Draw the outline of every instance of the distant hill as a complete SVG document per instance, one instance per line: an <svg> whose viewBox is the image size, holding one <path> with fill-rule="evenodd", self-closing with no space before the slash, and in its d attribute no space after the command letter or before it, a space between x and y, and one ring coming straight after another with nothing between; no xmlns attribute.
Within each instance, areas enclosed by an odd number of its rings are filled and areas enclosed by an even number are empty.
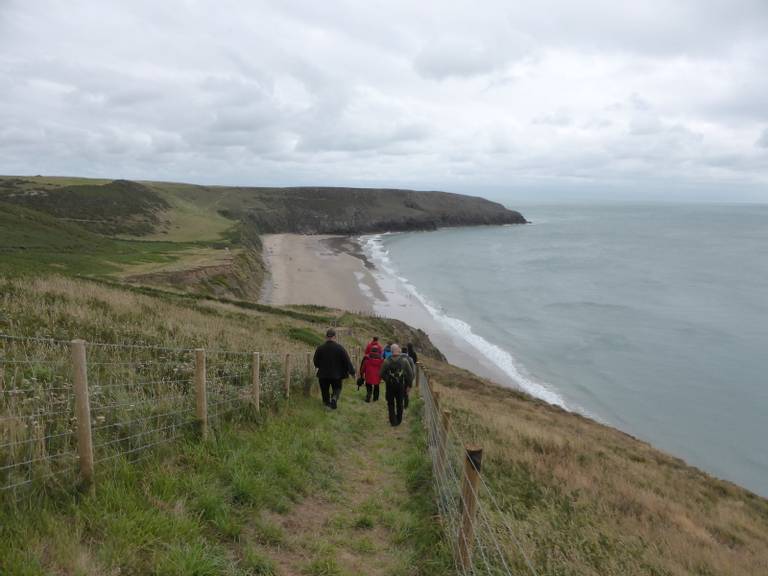
<svg viewBox="0 0 768 576"><path fill-rule="evenodd" d="M299 187L289 188L200 186L188 184L117 180L113 181L42 177L0 177L0 201L24 206L69 221L77 222L89 230L109 235L119 234L136 236L167 235L171 239L180 234L187 240L209 239L207 227L216 225L219 235L230 225L240 223L255 233L354 234L389 231L430 230L445 226L493 225L526 223L525 218L518 212L482 198L438 191L424 192L410 190L318 187ZM191 231L201 235L189 237Z"/></svg>
<svg viewBox="0 0 768 576"><path fill-rule="evenodd" d="M311 187L284 188L204 186L178 183L34 176L0 176L0 272L31 273L58 271L69 274L117 278L134 283L165 286L184 291L241 298L256 298L265 275L260 234L279 233L326 234L349 235L389 231L430 230L444 226L490 225L525 223L522 214L481 198L441 192L420 192L409 190Z"/></svg>
<svg viewBox="0 0 768 576"><path fill-rule="evenodd" d="M122 180L117 180L107 183L91 183L59 186L57 182L45 182L21 178L0 179L0 201L22 206L42 212L66 221L74 221L89 230L108 235L121 234L140 235L149 234L163 223L160 215L171 207L158 193L139 183Z"/></svg>
<svg viewBox="0 0 768 576"><path fill-rule="evenodd" d="M294 232L308 234L354 234L390 231L431 230L446 226L494 225L526 223L525 218L519 213L482 198L436 191L424 192L410 190L315 187L297 187L293 188L234 188L218 189L222 195L219 212L226 217L240 220L264 233Z"/></svg>

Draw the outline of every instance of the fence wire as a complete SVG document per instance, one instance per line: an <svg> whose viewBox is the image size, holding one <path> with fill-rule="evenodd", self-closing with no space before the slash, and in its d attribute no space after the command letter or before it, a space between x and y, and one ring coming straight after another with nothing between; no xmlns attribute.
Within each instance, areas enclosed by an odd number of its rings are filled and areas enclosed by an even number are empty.
<svg viewBox="0 0 768 576"><path fill-rule="evenodd" d="M86 350L93 456L97 472L99 465L122 458L142 459L150 449L179 439L197 424L195 381L195 350L125 344L87 343ZM73 382L73 364L71 342L0 334L0 497L37 482L71 484L76 481L79 471L77 423ZM286 398L284 353L260 352L257 361L254 352L206 351L207 424L215 428L223 421L242 418L254 403L254 377L259 379L259 405L265 409L271 409ZM305 377L304 354L292 359L291 381L296 384Z"/></svg>
<svg viewBox="0 0 768 576"><path fill-rule="evenodd" d="M467 444L451 426L444 426L444 417L432 393L427 373L422 369L418 370L418 384L424 407L424 417L429 455L432 463L434 490L442 526L456 565L457 573L464 576L528 574L534 576L538 575L519 539L494 493L482 475L482 470L477 470L467 456ZM479 473L479 481L474 488L469 476L472 469ZM476 508L473 515L470 500L476 501ZM467 466L473 467L468 471Z"/></svg>

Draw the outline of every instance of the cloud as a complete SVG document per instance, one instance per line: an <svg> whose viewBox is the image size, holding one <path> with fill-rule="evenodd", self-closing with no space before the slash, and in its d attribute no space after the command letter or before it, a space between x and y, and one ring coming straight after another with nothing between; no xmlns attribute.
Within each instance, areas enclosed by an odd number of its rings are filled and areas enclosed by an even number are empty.
<svg viewBox="0 0 768 576"><path fill-rule="evenodd" d="M696 0L608 3L602 0L546 0L532 5L491 0L479 8L467 0L445 3L396 0L380 5L341 2L213 0L115 3L74 0L4 1L0 9L0 173L58 173L240 184L335 184L440 188L472 192L524 185L534 189L582 192L585 181L603 190L688 189L704 184L738 194L740 185L754 189L768 183L764 150L768 145L768 81L763 71L768 67L768 4L763 0L711 0L704 11Z"/></svg>
<svg viewBox="0 0 768 576"><path fill-rule="evenodd" d="M759 147L764 148L768 148L768 128L765 128L762 133L760 137L757 140L755 144Z"/></svg>

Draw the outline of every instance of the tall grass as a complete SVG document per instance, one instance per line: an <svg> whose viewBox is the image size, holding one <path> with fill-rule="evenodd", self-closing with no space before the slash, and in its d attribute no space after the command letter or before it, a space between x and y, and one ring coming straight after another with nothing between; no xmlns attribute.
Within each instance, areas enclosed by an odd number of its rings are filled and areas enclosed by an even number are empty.
<svg viewBox="0 0 768 576"><path fill-rule="evenodd" d="M466 441L484 446L483 475L499 501L505 517L540 575L579 574L611 575L768 574L768 501L742 488L710 476L626 434L516 392L490 385L472 374L445 364L430 363L433 380L443 405L452 411L452 425ZM514 560L514 568L525 574L526 567L509 534L506 546Z"/></svg>
<svg viewBox="0 0 768 576"><path fill-rule="evenodd" d="M33 492L5 509L0 531L0 573L26 575L57 573L99 574L209 574L226 575L256 574L256 559L245 536L258 530L259 511L284 512L333 472L328 459L338 451L338 430L312 402L297 398L279 417L264 415L260 421L223 425L205 442L191 434L170 448L156 450L139 463L120 457L101 473L95 493L82 495L63 489Z"/></svg>

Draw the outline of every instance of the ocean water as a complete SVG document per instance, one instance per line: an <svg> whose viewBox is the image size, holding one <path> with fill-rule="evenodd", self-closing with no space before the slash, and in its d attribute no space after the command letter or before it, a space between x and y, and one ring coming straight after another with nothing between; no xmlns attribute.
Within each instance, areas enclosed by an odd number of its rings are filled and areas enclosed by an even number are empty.
<svg viewBox="0 0 768 576"><path fill-rule="evenodd" d="M468 357L481 362L500 383L519 386L532 394L628 432L711 473L768 496L768 281L768 205L671 205L516 206L533 224L518 226L443 229L435 232L392 234L363 238L365 250L377 266L377 279L387 299L377 304L381 312L400 317L452 341Z"/></svg>

